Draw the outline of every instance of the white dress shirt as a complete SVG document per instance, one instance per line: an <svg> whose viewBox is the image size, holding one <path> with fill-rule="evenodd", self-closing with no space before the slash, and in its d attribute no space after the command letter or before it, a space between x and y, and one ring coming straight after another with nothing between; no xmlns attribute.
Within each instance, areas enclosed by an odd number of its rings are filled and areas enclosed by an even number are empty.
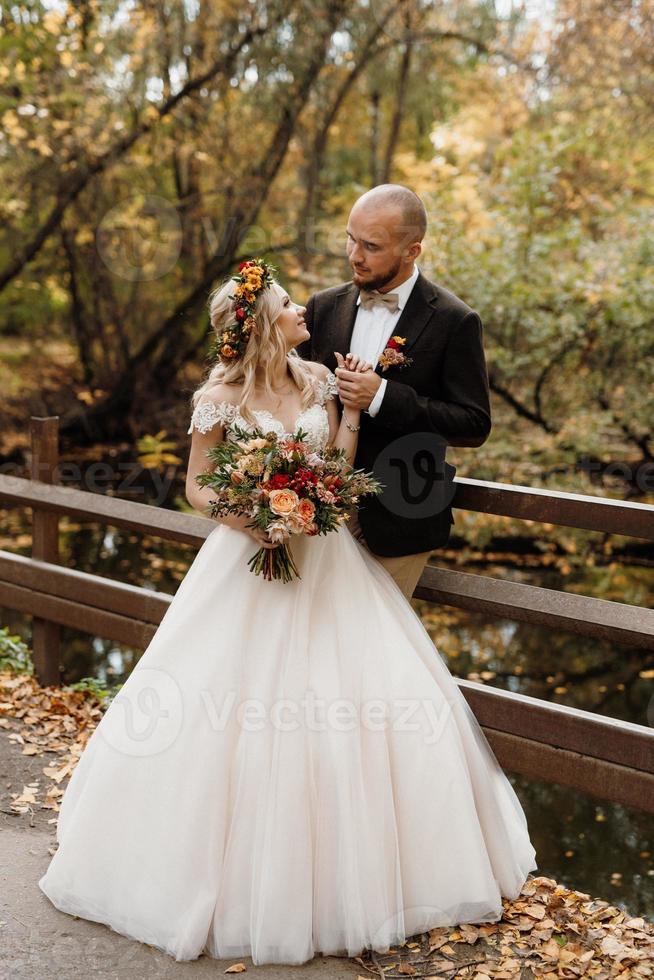
<svg viewBox="0 0 654 980"><path fill-rule="evenodd" d="M360 303L360 295L357 299L358 309L350 344L350 352L357 355L364 361L371 363L374 368L390 337L394 334L396 325L412 291L419 273L418 267L414 264L413 272L404 282L388 291L398 295L398 309L395 313L382 304L377 304L370 309L364 309ZM388 379L382 378L379 388L366 411L372 418L378 413L382 403Z"/></svg>

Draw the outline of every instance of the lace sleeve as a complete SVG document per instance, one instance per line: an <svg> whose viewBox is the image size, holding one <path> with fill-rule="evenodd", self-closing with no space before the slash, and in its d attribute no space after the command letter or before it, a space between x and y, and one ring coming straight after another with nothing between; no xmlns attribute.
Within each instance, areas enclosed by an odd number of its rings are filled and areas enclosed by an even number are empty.
<svg viewBox="0 0 654 980"><path fill-rule="evenodd" d="M327 400L338 396L337 379L334 373L328 370L327 376L321 382L321 404L324 404Z"/></svg>
<svg viewBox="0 0 654 980"><path fill-rule="evenodd" d="M227 422L230 422L233 418L235 407L229 403L225 402L216 403L208 400L197 405L192 415L190 424L187 434L191 434L194 427L201 433L209 432L217 423L223 425Z"/></svg>

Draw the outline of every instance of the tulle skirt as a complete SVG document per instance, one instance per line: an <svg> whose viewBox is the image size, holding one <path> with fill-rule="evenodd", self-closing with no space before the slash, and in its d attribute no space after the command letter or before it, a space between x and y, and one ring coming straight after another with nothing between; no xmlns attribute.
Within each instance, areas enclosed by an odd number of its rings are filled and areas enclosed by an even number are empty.
<svg viewBox="0 0 654 980"><path fill-rule="evenodd" d="M497 921L502 915L502 897L517 898L529 872L537 868L524 812L475 717L417 615L388 573L344 527L325 536L293 538L292 549L302 577L288 584L264 581L246 568L257 544L242 532L218 524L202 545L149 645L87 743L62 799L57 829L58 848L38 886L59 910L104 924L126 936L161 949L178 960L251 956L254 963L304 963L318 953L351 956L369 947L381 952L434 926Z"/></svg>

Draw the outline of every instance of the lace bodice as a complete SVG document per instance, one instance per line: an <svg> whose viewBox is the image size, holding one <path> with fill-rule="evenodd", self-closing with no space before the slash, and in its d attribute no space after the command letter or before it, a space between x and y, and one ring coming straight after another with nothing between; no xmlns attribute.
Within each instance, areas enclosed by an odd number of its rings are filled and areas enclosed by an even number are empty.
<svg viewBox="0 0 654 980"><path fill-rule="evenodd" d="M330 370L325 379L318 382L318 400L301 412L296 418L294 431L301 427L307 434L307 440L315 450L323 448L327 443L329 435L329 420L325 404L327 400L337 396L336 376ZM235 441L236 437L231 428L234 424L245 430L251 430L252 426L241 416L238 405L228 402L215 402L209 399L199 402L192 414L191 421L187 434L191 434L194 427L203 434L209 431L217 424L225 426L225 438L230 441ZM274 431L280 436L293 434L285 431L283 423L266 410L251 410L264 432Z"/></svg>

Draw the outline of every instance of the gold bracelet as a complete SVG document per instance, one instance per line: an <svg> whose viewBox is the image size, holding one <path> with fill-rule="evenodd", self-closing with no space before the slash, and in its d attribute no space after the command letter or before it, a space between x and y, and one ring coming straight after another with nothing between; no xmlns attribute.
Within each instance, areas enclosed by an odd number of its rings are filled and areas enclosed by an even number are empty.
<svg viewBox="0 0 654 980"><path fill-rule="evenodd" d="M352 432L356 432L360 430L360 424L357 426L352 426L349 421L344 410L343 411L343 417L345 421L347 428Z"/></svg>

